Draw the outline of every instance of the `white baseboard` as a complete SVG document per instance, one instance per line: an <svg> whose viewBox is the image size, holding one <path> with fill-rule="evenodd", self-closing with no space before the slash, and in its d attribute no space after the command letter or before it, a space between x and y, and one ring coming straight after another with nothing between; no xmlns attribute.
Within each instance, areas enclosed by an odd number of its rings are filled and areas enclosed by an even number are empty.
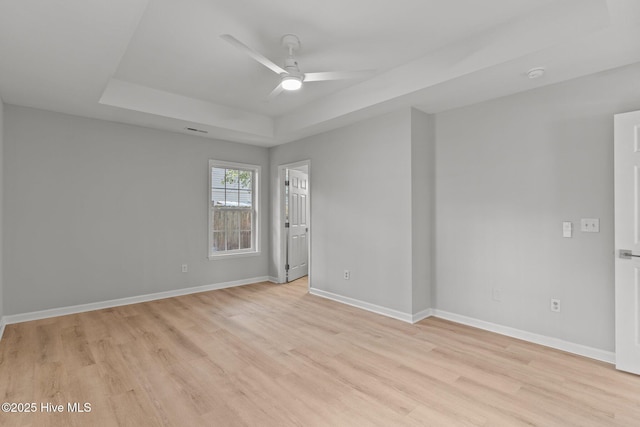
<svg viewBox="0 0 640 427"><path fill-rule="evenodd" d="M12 315L2 317L2 329L7 324L11 324L54 317L84 312L150 301L191 294L263 282L269 281L269 277L264 276L214 284L173 290L112 300L51 309Z"/></svg>
<svg viewBox="0 0 640 427"><path fill-rule="evenodd" d="M359 300L325 291L313 288L309 289L310 294L346 304L358 308L389 317L409 323L413 323L412 315L407 313L402 312L373 304Z"/></svg>
<svg viewBox="0 0 640 427"><path fill-rule="evenodd" d="M437 309L426 309L414 314L410 314L322 290L311 288L308 293L409 323L415 323L432 316L508 336L590 358L613 364L615 363L615 353L582 345L489 322ZM273 277L260 277L168 291L105 301L26 313L4 316L0 320L0 340L6 325L11 324L60 316L132 304L233 287L268 281L278 283Z"/></svg>
<svg viewBox="0 0 640 427"><path fill-rule="evenodd" d="M550 337L480 320L473 318L441 310L434 309L431 314L436 317L485 330L492 332L560 350L590 358L613 364L615 363L615 353L570 342L561 339Z"/></svg>
<svg viewBox="0 0 640 427"><path fill-rule="evenodd" d="M314 295L329 299L372 312L409 323L416 323L426 318L433 316L496 333L586 357L613 364L615 363L615 353L570 342L556 338L533 333L453 313L436 309L426 309L412 315L355 299L317 289L312 288L308 291Z"/></svg>
<svg viewBox="0 0 640 427"><path fill-rule="evenodd" d="M411 323L416 323L429 317L433 316L433 310L429 308L428 308L412 315L412 319Z"/></svg>
<svg viewBox="0 0 640 427"><path fill-rule="evenodd" d="M276 284L280 284L279 278L271 276L269 276L268 279L268 281Z"/></svg>
<svg viewBox="0 0 640 427"><path fill-rule="evenodd" d="M386 307L380 306L359 300L325 291L313 288L309 288L309 293L318 296L339 302L375 313L413 324L416 323L433 315L433 310L429 308L414 314L410 314L391 309Z"/></svg>

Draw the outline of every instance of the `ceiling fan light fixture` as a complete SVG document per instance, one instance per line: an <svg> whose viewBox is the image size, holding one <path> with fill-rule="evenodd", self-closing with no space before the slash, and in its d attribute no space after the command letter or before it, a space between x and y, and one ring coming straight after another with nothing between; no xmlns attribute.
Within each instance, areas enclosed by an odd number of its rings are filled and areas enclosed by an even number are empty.
<svg viewBox="0 0 640 427"><path fill-rule="evenodd" d="M281 85L284 90L292 91L299 90L302 86L302 78L298 76L292 75L286 75L282 78L281 83Z"/></svg>

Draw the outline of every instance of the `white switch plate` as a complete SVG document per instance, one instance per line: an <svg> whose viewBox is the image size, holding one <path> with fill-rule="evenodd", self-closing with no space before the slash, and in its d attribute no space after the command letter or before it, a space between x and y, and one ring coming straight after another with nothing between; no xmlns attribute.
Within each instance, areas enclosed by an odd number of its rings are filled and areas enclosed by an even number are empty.
<svg viewBox="0 0 640 427"><path fill-rule="evenodd" d="M581 231L584 232L592 232L596 233L600 231L599 228L599 219L597 218L582 218L581 221Z"/></svg>
<svg viewBox="0 0 640 427"><path fill-rule="evenodd" d="M568 221L564 221L566 222L563 222L563 237L566 238L571 238L572 236L572 222Z"/></svg>

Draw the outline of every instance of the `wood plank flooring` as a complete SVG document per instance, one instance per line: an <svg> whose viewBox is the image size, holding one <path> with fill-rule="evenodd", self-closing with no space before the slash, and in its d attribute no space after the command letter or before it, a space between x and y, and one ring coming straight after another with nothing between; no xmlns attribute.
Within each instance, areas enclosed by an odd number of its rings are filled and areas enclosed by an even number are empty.
<svg viewBox="0 0 640 427"><path fill-rule="evenodd" d="M615 371L610 365L435 318L411 325L307 294L305 279L286 285L263 283L7 326L0 347L0 402L36 403L36 413L0 413L0 426L424 426L640 426L640 377ZM91 412L69 413L67 403L91 404ZM41 404L64 405L63 412L42 412Z"/></svg>

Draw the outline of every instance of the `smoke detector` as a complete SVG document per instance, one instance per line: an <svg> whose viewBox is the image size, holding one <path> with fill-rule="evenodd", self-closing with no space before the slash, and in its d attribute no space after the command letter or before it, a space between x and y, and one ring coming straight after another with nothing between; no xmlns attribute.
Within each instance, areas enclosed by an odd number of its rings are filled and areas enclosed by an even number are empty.
<svg viewBox="0 0 640 427"><path fill-rule="evenodd" d="M528 79L536 79L543 76L545 73L545 69L540 67L536 68L533 68L526 72Z"/></svg>

